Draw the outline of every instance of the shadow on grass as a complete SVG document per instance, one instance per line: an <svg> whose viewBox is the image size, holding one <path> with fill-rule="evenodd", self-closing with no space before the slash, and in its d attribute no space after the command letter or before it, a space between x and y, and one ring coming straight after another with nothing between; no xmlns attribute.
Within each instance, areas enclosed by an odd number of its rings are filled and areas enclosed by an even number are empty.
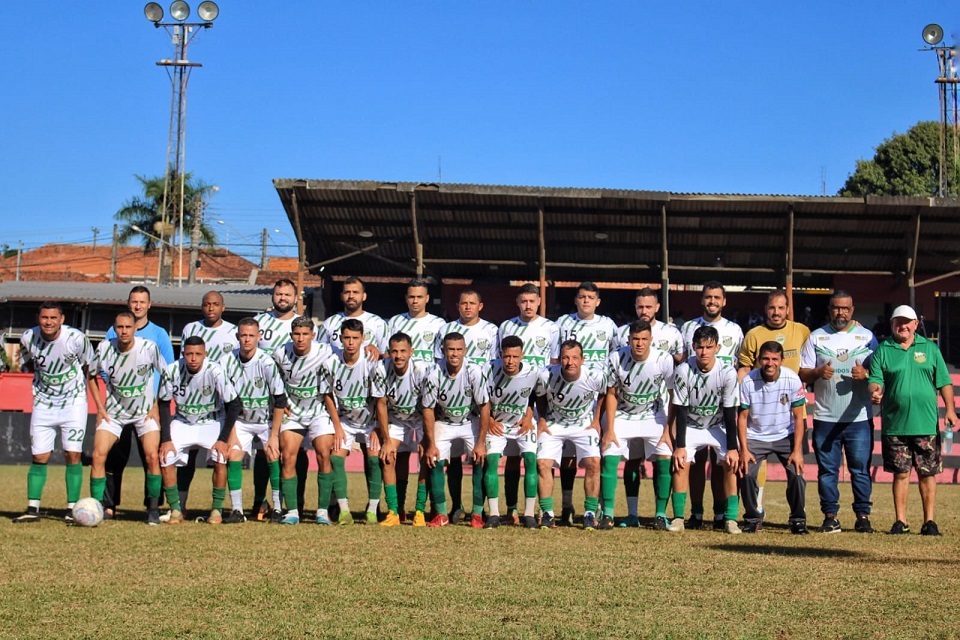
<svg viewBox="0 0 960 640"><path fill-rule="evenodd" d="M717 544L706 546L711 550L754 555L772 555L794 557L825 558L869 558L873 555L863 551L810 547L798 547L758 544L743 545L733 544Z"/></svg>

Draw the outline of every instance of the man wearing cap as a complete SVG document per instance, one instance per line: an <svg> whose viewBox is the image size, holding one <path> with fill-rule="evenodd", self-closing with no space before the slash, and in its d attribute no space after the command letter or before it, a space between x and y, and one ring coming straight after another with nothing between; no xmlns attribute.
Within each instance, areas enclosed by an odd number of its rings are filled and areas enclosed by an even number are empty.
<svg viewBox="0 0 960 640"><path fill-rule="evenodd" d="M937 389L945 404L945 428L952 429L957 420L952 382L941 354L936 344L917 334L918 317L913 307L902 305L894 310L891 320L891 336L879 345L873 355L868 380L871 399L874 404L880 404L882 453L885 471L893 473L893 494L896 520L889 534L905 534L911 532L906 520L907 496L911 469L917 469L924 522L920 531L921 535L939 536L940 532L934 520L936 476L942 469L938 424Z"/></svg>

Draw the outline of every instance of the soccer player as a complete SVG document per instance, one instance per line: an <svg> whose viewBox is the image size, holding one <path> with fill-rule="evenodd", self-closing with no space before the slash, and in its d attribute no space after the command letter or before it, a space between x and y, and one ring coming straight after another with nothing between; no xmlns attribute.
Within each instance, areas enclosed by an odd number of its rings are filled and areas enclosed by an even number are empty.
<svg viewBox="0 0 960 640"><path fill-rule="evenodd" d="M541 513L540 528L554 528L553 466L559 464L564 444L569 441L574 445L578 463L585 468L584 486L585 496L583 526L585 530L595 530L600 486L600 409L597 400L606 390L605 376L591 369L583 367L583 349L577 340L568 340L560 344L560 364L548 366L540 371L535 391L538 416L538 484Z"/></svg>
<svg viewBox="0 0 960 640"><path fill-rule="evenodd" d="M435 344L438 337L442 336L444 321L439 317L426 311L430 298L426 280L415 278L408 282L406 287L405 300L408 308L408 312L393 316L388 323L388 333L392 335L401 332L411 336L414 360L430 364L435 363Z"/></svg>
<svg viewBox="0 0 960 640"><path fill-rule="evenodd" d="M387 433L380 450L380 459L383 464L384 489L389 512L380 525L385 526L397 526L405 519L403 502L409 472L410 456L423 441L423 421L420 409L423 385L427 374L427 364L412 360L412 346L410 337L403 333L392 334L389 340L388 359L384 361L385 377L384 387L387 409L387 426L380 430ZM426 526L424 514L427 496L427 478L425 465L421 464L413 526ZM401 485L404 492L398 492Z"/></svg>
<svg viewBox="0 0 960 640"><path fill-rule="evenodd" d="M348 276L343 283L343 288L340 295L344 310L325 319L319 331L319 340L329 345L334 352L338 353L343 350L340 338L340 328L344 320L350 318L359 320L364 328L363 343L366 355L370 360L377 360L387 349L386 339L388 335L386 322L379 316L365 310L363 306L367 298L365 284L361 278L354 276Z"/></svg>
<svg viewBox="0 0 960 640"><path fill-rule="evenodd" d="M444 359L430 368L423 387L422 404L427 465L432 468L431 479L432 498L438 514L427 524L432 527L447 526L450 522L446 512L446 500L444 486L444 468L449 457L452 443L461 440L466 455L475 459L474 446L490 418L486 378L482 368L465 362L466 343L463 335L455 332L443 337ZM482 511L483 506L482 473L473 476L473 503L471 527L483 528Z"/></svg>
<svg viewBox="0 0 960 640"><path fill-rule="evenodd" d="M354 524L349 507L345 461L356 441L359 445L371 472L367 485L369 499L366 512L366 523L377 524L377 513L382 487L382 476L379 459L380 445L388 436L380 427L386 423L385 371L379 360L372 361L364 357L364 325L354 317L344 320L340 328L341 352L327 359L321 367L329 401L335 402L336 411L330 411L331 421L345 434L342 446L332 455L333 489L340 508L339 525Z"/></svg>
<svg viewBox="0 0 960 640"><path fill-rule="evenodd" d="M743 338L742 330L737 324L723 317L722 312L726 304L725 289L719 281L709 281L703 284L701 298L702 316L686 322L680 327L684 342L684 348L688 358L693 354L693 337L697 329L704 326L712 327L718 332L716 355L717 360L736 369ZM703 499L706 481L706 464L708 456L706 447L696 459L691 461L693 465L689 472L690 488L690 495L692 499L692 513L686 528L699 529L703 528ZM711 482L714 499L714 529L722 529L725 525L725 506L722 497L724 493L723 474L720 468L720 461L714 461Z"/></svg>
<svg viewBox="0 0 960 640"><path fill-rule="evenodd" d="M789 522L792 535L804 535L808 533L805 511L805 487L802 446L805 428L804 406L806 402L805 389L798 375L790 369L782 366L783 347L777 342L770 340L759 346L759 369L752 370L743 379L740 386L740 413L738 419L738 435L740 451L740 467L743 474L742 493L745 511L743 532L756 533L762 529L763 514L757 505L758 489L757 475L761 462L769 456L775 456L785 468L787 476L787 499L791 510Z"/></svg>
<svg viewBox="0 0 960 640"><path fill-rule="evenodd" d="M669 353L651 347L652 334L650 324L639 318L630 327L629 344L609 356L606 401L607 428L601 443L601 484L604 514L598 524L598 529L610 529L613 525L615 495L619 462L629 451L634 441L640 441L653 462L654 472L653 482L655 499L655 529L666 530L669 525L666 513L671 481L670 464L669 427L674 412L672 408L674 365L673 357ZM633 519L638 518L634 510Z"/></svg>
<svg viewBox="0 0 960 640"><path fill-rule="evenodd" d="M273 504L278 507L272 511L271 522L278 522L281 518L279 449L269 446L271 433L280 431L287 405L283 381L275 361L258 346L260 331L256 319L247 316L238 322L236 336L239 346L225 355L219 363L237 392L242 408L234 427L234 434L228 444L227 481L233 511L222 519L225 524L245 523L242 504L242 462L245 455L253 456L253 439L257 438L268 447L263 450L268 462Z"/></svg>
<svg viewBox="0 0 960 640"><path fill-rule="evenodd" d="M671 355L676 365L686 360L687 356L681 332L674 324L657 320L656 315L660 309L660 303L656 291L647 286L638 291L635 297L635 311L638 319L647 322L651 329L651 348L666 352ZM638 507L641 474L645 451L641 451L642 441L634 439L628 453L628 457L624 465L623 481L628 509L628 516L620 523L621 527L639 527ZM630 328L633 323L627 323L618 329L618 347L630 347Z"/></svg>
<svg viewBox="0 0 960 640"><path fill-rule="evenodd" d="M541 369L523 360L523 341L517 336L506 336L499 346L500 358L491 364L487 387L490 401L490 422L484 432L485 437L476 442L475 451L478 457L485 457L484 483L490 511L484 528L496 528L500 525L498 461L508 447L512 446L522 457L525 469L524 483L525 505L522 523L527 529L534 529L538 526L535 517L538 478L536 461L537 439L533 423L534 392Z"/></svg>
<svg viewBox="0 0 960 640"><path fill-rule="evenodd" d="M527 283L520 287L516 300L519 311L519 315L502 323L499 328L498 342L511 335L519 337L523 343L523 361L538 369L557 363L560 340L558 327L554 322L539 315L541 301L540 290L535 284ZM518 496L521 473L520 469L521 457L508 451L504 471L504 491L507 510L507 521L515 525L520 523L517 513Z"/></svg>
<svg viewBox="0 0 960 640"><path fill-rule="evenodd" d="M206 522L219 525L222 521L222 508L226 492L227 443L241 409L241 404L233 387L218 364L207 360L204 342L199 336L191 336L183 343L181 358L169 365L162 375L158 398L161 428L159 457L165 495L171 509L167 523L176 524L183 522L175 468L186 463L188 450L194 446L208 449L208 460L213 463L213 499L211 512ZM176 402L176 414L171 417L170 402Z"/></svg>
<svg viewBox="0 0 960 640"><path fill-rule="evenodd" d="M127 424L132 425L141 442L147 469L146 482L148 504L146 521L148 525L158 525L160 521L158 506L162 486L159 459L160 431L156 409L156 392L154 377L157 372L162 373L168 365L155 342L136 336L136 319L130 311L117 313L113 327L116 337L104 340L98 345L92 376L102 376L106 383L106 403L102 402L98 394L92 395L97 408L97 423L90 476L90 490L92 497L102 502L106 485L106 458Z"/></svg>
<svg viewBox="0 0 960 640"><path fill-rule="evenodd" d="M316 452L318 464L319 507L316 516L316 524L331 525L328 510L333 483L332 453L340 448L344 437L338 423L332 422L330 415L337 411L333 401L329 396L325 378L322 373L323 364L334 355L329 346L315 341L315 326L310 318L299 316L292 321L291 341L273 353L285 386L289 412L279 431L272 431L266 449L279 449L281 456L281 490L287 511L280 519L281 524L297 525L300 519L297 485L298 457L304 438L308 438Z"/></svg>
<svg viewBox="0 0 960 640"><path fill-rule="evenodd" d="M28 506L23 514L14 519L14 523L31 523L39 521L41 498L47 475L47 466L59 430L66 463L65 476L67 495L67 513L64 520L72 522L72 507L80 497L83 475L81 460L82 445L86 430L88 389L93 394L100 394L96 383L89 378L95 356L90 342L82 332L65 325L62 307L58 302L48 301L40 305L37 326L25 331L21 337L19 361L21 371L33 373L33 408L30 425L32 462L27 475L27 490Z"/></svg>
<svg viewBox="0 0 960 640"><path fill-rule="evenodd" d="M690 481L690 462L700 449L709 448L715 451L718 462L723 465L723 486L725 501L723 530L731 534L743 533L737 524L739 505L737 493L737 474L740 462L737 446L738 442L736 409L738 398L736 369L718 359L719 334L713 326L701 326L693 334L692 349L695 356L675 369L674 382L675 437L673 455L673 504L674 518L667 530L674 532L683 531L685 527L683 518Z"/></svg>

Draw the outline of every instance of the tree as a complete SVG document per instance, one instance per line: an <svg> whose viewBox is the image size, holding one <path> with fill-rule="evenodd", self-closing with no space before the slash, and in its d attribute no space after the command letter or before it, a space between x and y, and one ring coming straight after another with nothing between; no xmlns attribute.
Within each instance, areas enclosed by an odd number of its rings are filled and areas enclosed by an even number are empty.
<svg viewBox="0 0 960 640"><path fill-rule="evenodd" d="M136 175L143 191L142 195L135 196L125 202L115 215L115 219L123 223L118 235L119 244L125 244L137 237L142 243L145 252L157 248L158 240L133 229L134 225L148 234L159 236L163 215L165 181L163 176L149 178L144 176ZM215 191L215 187L199 180L195 181L189 172L183 175L183 200L184 204L183 223L184 241L188 240L194 217L197 212ZM171 170L168 177L170 195L167 204L167 220L174 230L178 231L180 227L179 196L179 177ZM201 214L200 225L200 244L212 247L216 245L217 239L214 230L205 224ZM173 243L173 233L169 232L163 233L165 241Z"/></svg>
<svg viewBox="0 0 960 640"><path fill-rule="evenodd" d="M939 191L940 149L941 124L934 121L922 121L913 126L904 134L894 134L879 145L872 160L857 160L855 172L850 175L838 195L848 197L859 197L870 195L937 196ZM948 130L946 162L944 168L947 183L946 196L956 196L960 185L960 175L956 162L954 134Z"/></svg>

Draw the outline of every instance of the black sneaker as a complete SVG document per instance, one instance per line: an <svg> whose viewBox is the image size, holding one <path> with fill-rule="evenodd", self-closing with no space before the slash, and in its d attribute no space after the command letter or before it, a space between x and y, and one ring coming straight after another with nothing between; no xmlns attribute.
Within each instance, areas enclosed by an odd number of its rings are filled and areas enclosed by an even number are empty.
<svg viewBox="0 0 960 640"><path fill-rule="evenodd" d="M222 524L236 524L245 523L246 519L242 511L234 509L228 515L224 516L222 520Z"/></svg>
<svg viewBox="0 0 960 640"><path fill-rule="evenodd" d="M542 512L541 515L539 527L541 529L552 529L556 527L555 519L553 515L548 512Z"/></svg>
<svg viewBox="0 0 960 640"><path fill-rule="evenodd" d="M601 518L598 523L597 521L596 529L601 530L610 530L614 528L614 520L612 517L604 515Z"/></svg>
<svg viewBox="0 0 960 640"><path fill-rule="evenodd" d="M24 513L13 519L13 523L18 524L39 522L40 518L40 512L38 507L27 507Z"/></svg>
<svg viewBox="0 0 960 640"><path fill-rule="evenodd" d="M574 527L574 520L575 512L573 508L566 508L565 506L562 510L560 519L558 524L562 526Z"/></svg>
<svg viewBox="0 0 960 640"><path fill-rule="evenodd" d="M898 520L893 525L888 533L890 535L895 535L910 534L910 528L907 524L903 522Z"/></svg>
<svg viewBox="0 0 960 640"><path fill-rule="evenodd" d="M585 512L583 520L583 530L595 530L597 527L596 515L592 512Z"/></svg>
<svg viewBox="0 0 960 640"><path fill-rule="evenodd" d="M821 533L841 533L841 527L839 521L832 514L827 514L818 530Z"/></svg>
<svg viewBox="0 0 960 640"><path fill-rule="evenodd" d="M744 533L753 534L760 533L763 528L762 523L762 519L757 521L745 521L740 530Z"/></svg>
<svg viewBox="0 0 960 640"><path fill-rule="evenodd" d="M867 514L858 514L855 525L855 531L859 533L874 533L874 529L871 524L869 518Z"/></svg>
<svg viewBox="0 0 960 640"><path fill-rule="evenodd" d="M154 509L147 512L146 519L146 524L152 526L158 526L160 523L160 517L159 510Z"/></svg>
<svg viewBox="0 0 960 640"><path fill-rule="evenodd" d="M692 515L685 523L685 529L690 530L701 530L704 528L704 524L702 516Z"/></svg>
<svg viewBox="0 0 960 640"><path fill-rule="evenodd" d="M448 514L449 524L454 525L459 524L463 519L465 515L465 511L461 508L457 508Z"/></svg>
<svg viewBox="0 0 960 640"><path fill-rule="evenodd" d="M482 528L485 529L497 529L500 525L500 516L494 515L490 515L487 519Z"/></svg>
<svg viewBox="0 0 960 640"><path fill-rule="evenodd" d="M809 531L805 522L806 521L796 521L790 524L791 534L796 535L805 535L809 534Z"/></svg>
<svg viewBox="0 0 960 640"><path fill-rule="evenodd" d="M934 521L930 520L922 525L920 532L920 536L940 536L942 535L939 530L937 525Z"/></svg>
<svg viewBox="0 0 960 640"><path fill-rule="evenodd" d="M714 531L725 531L725 520L726 522L725 516L716 516L715 514L713 521L713 527Z"/></svg>
<svg viewBox="0 0 960 640"><path fill-rule="evenodd" d="M275 509L270 512L269 522L275 524L280 524L283 519L283 513L279 509Z"/></svg>
<svg viewBox="0 0 960 640"><path fill-rule="evenodd" d="M664 516L656 516L654 520L654 529L658 531L668 531L671 523L670 523L669 519Z"/></svg>
<svg viewBox="0 0 960 640"><path fill-rule="evenodd" d="M535 516L526 516L526 515L522 517L522 524L524 528L529 529L538 529L539 525Z"/></svg>

